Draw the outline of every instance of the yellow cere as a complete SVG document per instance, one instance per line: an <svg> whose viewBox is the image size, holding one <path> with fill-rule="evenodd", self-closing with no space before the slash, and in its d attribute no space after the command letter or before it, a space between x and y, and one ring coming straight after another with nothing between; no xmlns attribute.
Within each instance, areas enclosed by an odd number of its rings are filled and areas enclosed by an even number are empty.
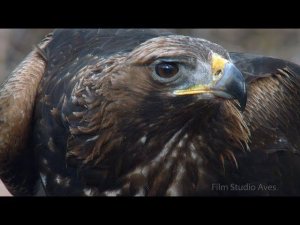
<svg viewBox="0 0 300 225"><path fill-rule="evenodd" d="M226 64L227 62L228 64L228 60L225 59L219 55L215 53L213 53L212 56L211 62L212 72L214 75L218 75L220 71L221 72L222 72Z"/></svg>

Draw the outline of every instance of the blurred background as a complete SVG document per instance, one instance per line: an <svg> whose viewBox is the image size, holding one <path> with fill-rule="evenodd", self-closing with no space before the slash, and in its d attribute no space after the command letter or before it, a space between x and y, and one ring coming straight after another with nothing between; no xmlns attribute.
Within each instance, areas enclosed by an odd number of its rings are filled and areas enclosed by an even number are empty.
<svg viewBox="0 0 300 225"><path fill-rule="evenodd" d="M246 52L271 56L288 60L300 64L300 29L168 29L172 32L179 34L187 35L204 38L221 45L229 51L233 51ZM0 84L33 48L39 41L43 39L45 35L53 30L48 29L0 29ZM7 195L7 194L0 180L0 195Z"/></svg>
<svg viewBox="0 0 300 225"><path fill-rule="evenodd" d="M267 55L289 60L294 62L300 64L300 29L168 29L171 31L178 34L188 35L207 39L221 45L230 51L239 51ZM0 83L4 80L15 67L32 49L47 33L51 32L51 29L0 29Z"/></svg>

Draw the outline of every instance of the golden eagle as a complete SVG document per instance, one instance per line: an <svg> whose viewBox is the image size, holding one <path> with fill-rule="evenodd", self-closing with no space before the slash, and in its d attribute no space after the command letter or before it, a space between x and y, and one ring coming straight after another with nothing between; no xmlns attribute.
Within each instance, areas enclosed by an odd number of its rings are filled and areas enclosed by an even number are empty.
<svg viewBox="0 0 300 225"><path fill-rule="evenodd" d="M98 29L55 30L44 39L14 71L0 89L0 177L14 195L60 195L111 196L128 195L132 196L191 195L215 196L260 195L300 195L300 160L299 156L300 142L300 67L294 63L269 57L240 53L229 52L221 46L206 40L146 29Z"/></svg>

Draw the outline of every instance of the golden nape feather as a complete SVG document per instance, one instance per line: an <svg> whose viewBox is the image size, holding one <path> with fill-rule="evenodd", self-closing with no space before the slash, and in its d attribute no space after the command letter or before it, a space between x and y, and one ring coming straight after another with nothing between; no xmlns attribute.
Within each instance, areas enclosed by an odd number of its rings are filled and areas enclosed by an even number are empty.
<svg viewBox="0 0 300 225"><path fill-rule="evenodd" d="M300 195L299 121L300 115L300 66L284 60L244 53L229 52L221 46L203 39L173 34L154 30L128 29L75 29L69 30L61 29L53 32L14 70L6 82L1 85L0 93L0 178L13 195L86 196L192 196L265 196Z"/></svg>

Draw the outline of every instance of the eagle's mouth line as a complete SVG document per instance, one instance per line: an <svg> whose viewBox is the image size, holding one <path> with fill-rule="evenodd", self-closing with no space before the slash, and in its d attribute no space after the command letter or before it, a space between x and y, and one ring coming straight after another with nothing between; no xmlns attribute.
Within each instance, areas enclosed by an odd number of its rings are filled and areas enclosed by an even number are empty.
<svg viewBox="0 0 300 225"><path fill-rule="evenodd" d="M201 85L196 85L198 86L194 86L186 89L176 90L173 92L174 94L179 96L182 95L191 95L205 93L211 93L214 91L210 88L212 87Z"/></svg>
<svg viewBox="0 0 300 225"><path fill-rule="evenodd" d="M179 90L175 90L173 93L178 96L189 95L205 94L209 93L210 94L216 95L215 96L227 99L231 99L234 97L225 91L207 86L200 85L202 86L196 86L191 88Z"/></svg>

